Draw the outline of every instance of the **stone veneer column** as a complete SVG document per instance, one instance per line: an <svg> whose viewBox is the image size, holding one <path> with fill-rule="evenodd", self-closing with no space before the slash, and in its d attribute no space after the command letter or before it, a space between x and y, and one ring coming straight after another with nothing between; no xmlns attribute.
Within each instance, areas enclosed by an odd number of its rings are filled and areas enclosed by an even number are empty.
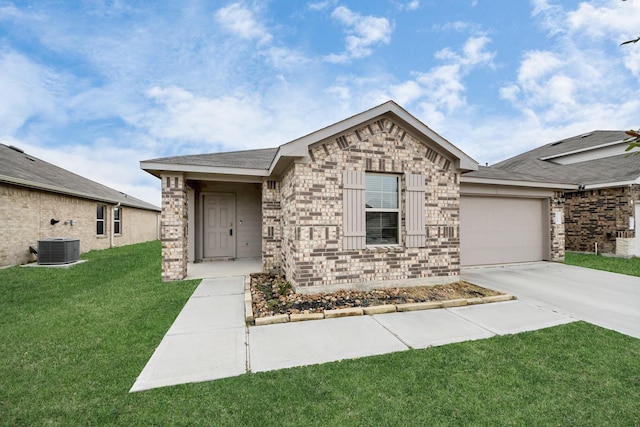
<svg viewBox="0 0 640 427"><path fill-rule="evenodd" d="M187 224L188 220L187 199L186 187L182 173L162 174L162 203L161 226L162 254L162 277L163 281L183 280L187 274L188 244Z"/></svg>
<svg viewBox="0 0 640 427"><path fill-rule="evenodd" d="M551 200L550 219L551 258L552 261L563 261L565 257L565 220L564 216L565 206L565 199L563 193L560 191L555 191Z"/></svg>

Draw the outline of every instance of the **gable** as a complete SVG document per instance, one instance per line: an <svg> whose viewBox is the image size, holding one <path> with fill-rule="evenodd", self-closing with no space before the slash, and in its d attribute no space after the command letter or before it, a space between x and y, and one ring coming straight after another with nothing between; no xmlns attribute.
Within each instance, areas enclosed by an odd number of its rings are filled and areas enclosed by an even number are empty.
<svg viewBox="0 0 640 427"><path fill-rule="evenodd" d="M370 171L392 172L412 169L411 163L427 161L435 170L450 171L456 159L441 152L435 143L414 137L411 133L391 119L383 117L365 124L349 132L337 135L309 146L308 151L311 162L343 164L348 163L363 163L362 169Z"/></svg>

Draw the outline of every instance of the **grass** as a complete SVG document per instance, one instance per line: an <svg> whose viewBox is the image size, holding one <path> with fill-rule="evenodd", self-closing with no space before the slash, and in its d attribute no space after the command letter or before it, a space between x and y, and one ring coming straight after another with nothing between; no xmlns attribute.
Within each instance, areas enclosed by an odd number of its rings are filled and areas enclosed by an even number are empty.
<svg viewBox="0 0 640 427"><path fill-rule="evenodd" d="M565 263L572 265L589 268L629 275L634 276L640 276L640 258L631 258L629 259L590 254L567 252L565 255Z"/></svg>
<svg viewBox="0 0 640 427"><path fill-rule="evenodd" d="M198 282L161 283L160 278L160 244L154 242L86 254L87 263L67 269L12 268L0 271L0 425L240 425L244 426L289 425L640 425L640 340L581 322L528 333L315 366L241 376L210 382L175 386L131 394L127 392Z"/></svg>

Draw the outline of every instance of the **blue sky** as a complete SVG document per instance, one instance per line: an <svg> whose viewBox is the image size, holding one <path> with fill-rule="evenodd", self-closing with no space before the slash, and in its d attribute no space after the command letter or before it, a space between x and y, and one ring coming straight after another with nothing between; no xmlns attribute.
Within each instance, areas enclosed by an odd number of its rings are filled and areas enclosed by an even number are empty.
<svg viewBox="0 0 640 427"><path fill-rule="evenodd" d="M167 156L274 147L392 99L479 162L491 164L545 143L599 129L637 129L640 125L640 44L619 46L620 42L640 36L640 0L561 1L557 0L448 0L207 1L203 0L159 1L90 0L82 1L0 1L0 141L89 178L152 203L160 204L160 181L140 170L138 161Z"/></svg>

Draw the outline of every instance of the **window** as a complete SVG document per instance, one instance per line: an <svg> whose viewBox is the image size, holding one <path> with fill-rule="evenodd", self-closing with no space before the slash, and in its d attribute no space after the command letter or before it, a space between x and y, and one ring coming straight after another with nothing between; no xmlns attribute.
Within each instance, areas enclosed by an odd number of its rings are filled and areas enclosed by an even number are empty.
<svg viewBox="0 0 640 427"><path fill-rule="evenodd" d="M121 234L122 209L119 207L115 207L113 210L113 220L114 234Z"/></svg>
<svg viewBox="0 0 640 427"><path fill-rule="evenodd" d="M96 234L99 236L105 235L105 213L106 209L105 205L97 205L96 228Z"/></svg>
<svg viewBox="0 0 640 427"><path fill-rule="evenodd" d="M366 174L366 181L365 207L366 219L366 245L374 245L399 244L399 185L397 176L376 174Z"/></svg>

